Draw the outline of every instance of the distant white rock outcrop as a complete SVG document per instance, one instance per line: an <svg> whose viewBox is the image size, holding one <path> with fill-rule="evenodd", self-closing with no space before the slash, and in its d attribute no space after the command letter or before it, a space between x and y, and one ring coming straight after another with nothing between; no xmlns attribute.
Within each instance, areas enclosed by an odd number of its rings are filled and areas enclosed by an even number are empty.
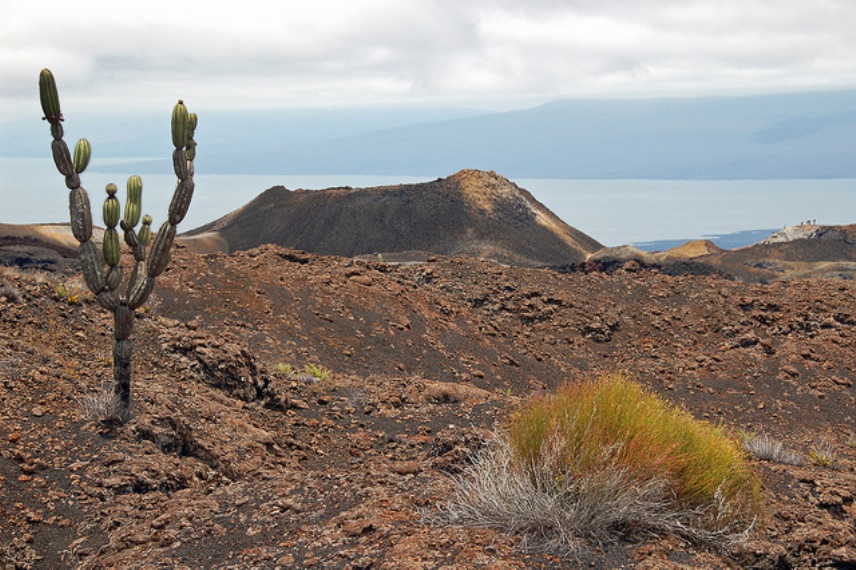
<svg viewBox="0 0 856 570"><path fill-rule="evenodd" d="M767 244L789 242L801 239L807 239L817 237L824 226L813 224L802 224L786 227L782 230L773 234L760 243Z"/></svg>

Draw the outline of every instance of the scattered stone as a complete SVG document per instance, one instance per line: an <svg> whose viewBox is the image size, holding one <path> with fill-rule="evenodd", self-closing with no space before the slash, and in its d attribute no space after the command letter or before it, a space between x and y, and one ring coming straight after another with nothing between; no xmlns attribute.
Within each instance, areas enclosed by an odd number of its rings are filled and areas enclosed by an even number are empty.
<svg viewBox="0 0 856 570"><path fill-rule="evenodd" d="M399 461L391 464L390 469L395 473L401 475L408 475L420 473L422 471L422 467L418 461Z"/></svg>

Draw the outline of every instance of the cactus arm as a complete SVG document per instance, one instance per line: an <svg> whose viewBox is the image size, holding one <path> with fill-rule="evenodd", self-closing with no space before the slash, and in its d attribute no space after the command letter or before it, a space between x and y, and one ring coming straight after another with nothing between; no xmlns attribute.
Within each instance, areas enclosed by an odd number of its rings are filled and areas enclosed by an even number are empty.
<svg viewBox="0 0 856 570"><path fill-rule="evenodd" d="M142 179L136 175L132 175L127 182L127 196L122 227L123 230L128 231L134 228L139 222L141 211L141 203L143 186Z"/></svg>
<svg viewBox="0 0 856 570"><path fill-rule="evenodd" d="M80 244L79 251L84 278L90 290L96 295L104 289L106 283L106 279L103 267L103 261L101 252L93 240L90 239Z"/></svg>
<svg viewBox="0 0 856 570"><path fill-rule="evenodd" d="M172 117L171 127L173 146L176 148L184 148L188 138L188 113L183 101L180 99L174 107Z"/></svg>
<svg viewBox="0 0 856 570"><path fill-rule="evenodd" d="M156 277L164 271L168 262L170 250L172 244L176 233L176 227L167 221L161 226L154 239L147 258L148 266L148 275L152 277Z"/></svg>
<svg viewBox="0 0 856 570"><path fill-rule="evenodd" d="M73 158L73 163L74 171L78 174L82 173L88 165L91 157L91 145L87 139L81 138L83 139L79 139L75 147Z"/></svg>
<svg viewBox="0 0 856 570"><path fill-rule="evenodd" d="M192 178L186 178L183 180L179 180L169 208L169 223L177 226L184 218L189 208L195 186L194 182Z"/></svg>
<svg viewBox="0 0 856 570"><path fill-rule="evenodd" d="M147 246L151 238L151 230L152 218L147 213L142 220L143 225L139 233L139 242L143 247Z"/></svg>
<svg viewBox="0 0 856 570"><path fill-rule="evenodd" d="M67 177L72 177L75 173L73 161L71 154L67 145L63 139L54 139L51 144L52 153L55 164L60 173Z"/></svg>
<svg viewBox="0 0 856 570"><path fill-rule="evenodd" d="M52 125L57 124L63 120L55 79L51 71L47 69L43 69L40 74L39 81L41 106L44 113L43 119L48 120Z"/></svg>
<svg viewBox="0 0 856 570"><path fill-rule="evenodd" d="M69 198L70 219L72 231L75 238L81 243L90 240L92 235L92 222L90 202L87 194L83 187L78 187L70 191Z"/></svg>

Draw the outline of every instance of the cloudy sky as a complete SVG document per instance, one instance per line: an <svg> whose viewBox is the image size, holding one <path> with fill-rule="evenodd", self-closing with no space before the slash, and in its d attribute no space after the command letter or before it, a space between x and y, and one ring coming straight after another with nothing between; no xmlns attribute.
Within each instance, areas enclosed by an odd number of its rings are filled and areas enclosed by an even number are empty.
<svg viewBox="0 0 856 570"><path fill-rule="evenodd" d="M633 97L726 94L856 88L856 3L852 0L469 0L244 0L229 2L154 0L137 2L0 0L0 121L30 114L37 103L36 81L40 70L48 66L56 74L65 109L151 110L168 108L181 96L195 109L410 104L436 104L498 109L522 108L562 97Z"/></svg>

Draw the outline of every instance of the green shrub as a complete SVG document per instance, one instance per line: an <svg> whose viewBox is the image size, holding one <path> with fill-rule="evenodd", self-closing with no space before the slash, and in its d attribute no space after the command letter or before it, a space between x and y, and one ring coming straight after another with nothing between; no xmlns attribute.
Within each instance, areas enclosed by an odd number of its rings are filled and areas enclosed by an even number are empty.
<svg viewBox="0 0 856 570"><path fill-rule="evenodd" d="M304 366L304 370L307 375L318 380L323 381L330 375L330 371L322 366L313 364L307 364Z"/></svg>
<svg viewBox="0 0 856 570"><path fill-rule="evenodd" d="M827 440L823 440L812 446L809 451L809 460L815 465L827 468L834 468L836 465L836 453L834 445Z"/></svg>
<svg viewBox="0 0 856 570"><path fill-rule="evenodd" d="M545 543L550 549L572 547L581 539L603 540L640 533L671 533L711 544L743 540L761 513L761 484L748 465L738 442L722 428L698 420L642 388L622 374L562 386L555 395L532 398L513 415L505 429L498 434L497 444L475 461L471 469L458 481L458 496L449 508L453 521L505 529Z"/></svg>
<svg viewBox="0 0 856 570"><path fill-rule="evenodd" d="M58 299L66 302L70 305L75 305L79 303L81 291L79 286L75 285L67 285L60 283L55 286L55 291Z"/></svg>

